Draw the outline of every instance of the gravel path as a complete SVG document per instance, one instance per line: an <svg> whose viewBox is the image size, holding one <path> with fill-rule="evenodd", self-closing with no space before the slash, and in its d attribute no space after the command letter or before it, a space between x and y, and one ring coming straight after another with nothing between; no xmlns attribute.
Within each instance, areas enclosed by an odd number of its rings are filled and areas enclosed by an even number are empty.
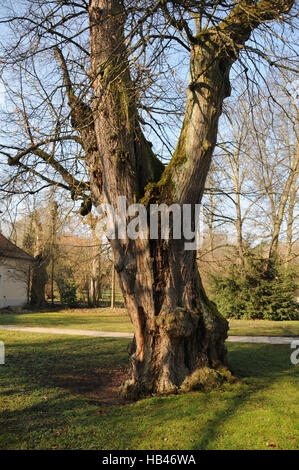
<svg viewBox="0 0 299 470"><path fill-rule="evenodd" d="M0 325L0 330L19 331L36 333L49 334L55 334L72 335L81 336L104 337L110 337L129 338L133 338L133 334L124 332L114 332L98 331L90 330L74 329L62 328L40 327L26 327L11 325Z"/></svg>
<svg viewBox="0 0 299 470"><path fill-rule="evenodd" d="M133 334L125 332L114 332L100 331L88 330L74 329L60 328L38 327L27 327L11 325L0 325L0 330L17 331L37 333L48 334L54 334L71 335L80 336L103 337L126 338L133 338ZM289 344L296 340L299 341L299 338L293 337L281 337L259 336L228 336L227 341L230 342L253 343L280 344Z"/></svg>
<svg viewBox="0 0 299 470"><path fill-rule="evenodd" d="M299 338L293 337L280 337L260 336L228 336L227 341L228 342L254 343L273 344L290 344L294 341L298 341L299 343Z"/></svg>

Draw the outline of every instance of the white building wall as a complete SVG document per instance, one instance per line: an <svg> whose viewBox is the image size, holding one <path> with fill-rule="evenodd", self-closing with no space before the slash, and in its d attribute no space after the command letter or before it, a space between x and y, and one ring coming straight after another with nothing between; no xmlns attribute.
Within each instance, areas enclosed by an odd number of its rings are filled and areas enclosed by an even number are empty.
<svg viewBox="0 0 299 470"><path fill-rule="evenodd" d="M28 287L30 262L22 259L4 258L0 258L0 308L21 306L28 302Z"/></svg>

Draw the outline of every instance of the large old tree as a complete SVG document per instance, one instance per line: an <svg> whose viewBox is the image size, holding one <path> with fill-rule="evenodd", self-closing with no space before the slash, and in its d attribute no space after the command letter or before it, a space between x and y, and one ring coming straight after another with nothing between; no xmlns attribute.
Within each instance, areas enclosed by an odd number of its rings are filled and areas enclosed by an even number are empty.
<svg viewBox="0 0 299 470"><path fill-rule="evenodd" d="M83 199L81 214L87 214L92 207L104 202L117 206L118 196L126 196L128 205L141 201L148 209L150 204L200 204L216 141L218 124L224 100L231 94L230 71L245 50L264 58L266 53L250 40L252 33L263 27L263 35L271 34L272 21L290 18L294 0L191 1L187 0L127 1L123 0L57 1L27 0L28 9L17 13L10 11L4 19L17 37L17 42L6 46L1 61L19 72L21 86L25 75L38 82L35 86L45 93L44 103L51 108L52 128L42 132L37 124L38 106L26 106L26 86L17 88L20 105L14 110L26 139L20 139L17 145L3 145L1 150L12 170L16 169L19 187L27 174L44 182L45 186L54 184L63 189L70 190L74 199ZM196 264L196 252L184 250L184 240L111 239L116 268L127 308L135 328L135 337L130 349L132 367L131 376L123 387L124 394L131 397L149 393L167 393L216 383L228 376L225 344L228 325L205 295ZM146 100L148 90L158 91L154 84L162 77L150 70L164 60L172 43L189 55L189 80L183 124L175 150L167 166L163 165L145 136L143 110L152 111ZM56 80L64 101L58 110L49 89L52 70L48 62L46 67L50 75L40 72L34 62L40 53L57 66ZM69 162L75 145L82 147L72 167ZM62 119L66 106L69 111L69 128ZM164 114L173 112L170 99L164 106ZM156 95L157 110L161 103Z"/></svg>

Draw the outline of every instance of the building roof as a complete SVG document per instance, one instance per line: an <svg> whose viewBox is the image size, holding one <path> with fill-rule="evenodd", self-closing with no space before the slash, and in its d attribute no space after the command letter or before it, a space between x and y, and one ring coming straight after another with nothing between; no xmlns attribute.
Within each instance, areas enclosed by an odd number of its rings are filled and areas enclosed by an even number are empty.
<svg viewBox="0 0 299 470"><path fill-rule="evenodd" d="M31 261L34 261L34 258L30 255L25 252L10 241L0 233L0 257L15 258Z"/></svg>

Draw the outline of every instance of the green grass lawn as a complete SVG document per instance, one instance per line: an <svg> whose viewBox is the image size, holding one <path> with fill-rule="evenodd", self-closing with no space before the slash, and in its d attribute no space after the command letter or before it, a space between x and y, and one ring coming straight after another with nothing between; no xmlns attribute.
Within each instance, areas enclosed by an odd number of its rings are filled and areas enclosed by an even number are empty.
<svg viewBox="0 0 299 470"><path fill-rule="evenodd" d="M186 395L147 398L132 404L107 406L103 404L101 397L101 380L109 371L126 367L128 359L126 351L128 340L99 338L72 337L0 331L0 340L4 341L6 349L6 364L0 367L0 449L220 449L294 449L298 447L298 427L298 367L290 363L290 347L282 345L265 345L229 344L229 360L234 373L240 380L235 384L227 384L222 388L209 393L198 392ZM274 448L266 444L274 443Z"/></svg>
<svg viewBox="0 0 299 470"><path fill-rule="evenodd" d="M229 323L230 327L229 331L229 335L262 336L287 336L291 337L295 336L299 337L299 321L280 321L258 320L230 320Z"/></svg>
<svg viewBox="0 0 299 470"><path fill-rule="evenodd" d="M107 331L133 332L133 327L125 309L117 308L113 309L107 308L99 308L97 309L79 309L43 312L0 314L0 324L5 325L14 325L40 327L53 327L90 330Z"/></svg>
<svg viewBox="0 0 299 470"><path fill-rule="evenodd" d="M0 313L0 325L9 325L54 327L106 331L133 332L133 327L125 309L119 309L100 308L96 309L80 309L43 312L23 313L19 314L13 313L6 314ZM270 336L299 336L299 321L284 321L248 320L230 320L229 335Z"/></svg>

